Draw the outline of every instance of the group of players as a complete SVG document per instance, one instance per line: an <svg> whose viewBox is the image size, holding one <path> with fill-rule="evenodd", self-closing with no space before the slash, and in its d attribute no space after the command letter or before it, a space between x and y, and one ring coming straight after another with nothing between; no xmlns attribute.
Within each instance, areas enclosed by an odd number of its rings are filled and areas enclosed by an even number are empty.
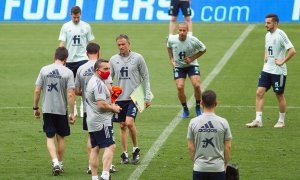
<svg viewBox="0 0 300 180"><path fill-rule="evenodd" d="M75 5L71 10L72 20L63 25L59 37L60 47L56 49L54 63L42 68L36 81L33 110L35 118L40 118L40 113L38 105L40 96L43 90L43 129L47 137L47 147L53 163L52 171L54 175L58 175L64 171L62 163L64 154L64 137L70 135L69 123L73 124L75 120L76 99L75 95L82 96L83 106L83 129L89 132L87 143L89 165L87 173L92 174L92 179L110 179L110 173L116 171L112 163L115 145L112 125L112 121L120 123L120 138L122 147L121 164L129 164L129 156L127 152L127 128L129 131L133 146L131 163L136 165L140 157L135 120L137 113L137 109L130 97L131 93L142 83L145 88L145 107L149 107L151 103L151 94L148 68L142 55L130 50L130 40L126 34L117 35L116 42L119 53L111 57L110 61L100 58L100 45L91 41L95 39L89 24L81 20L81 8ZM196 105L195 109L197 117L191 120L187 136L189 152L194 163L193 174L193 179L209 179L207 174L213 174L214 179L224 179L225 171L229 158L232 137L227 120L214 114L214 109L217 105L216 94L210 90L201 94L199 65L197 61L206 51L206 46L197 38L192 35L191 9L189 0L172 0L169 13L171 18L167 43L167 48L174 75L179 100L183 107L182 118L188 117L190 112L186 102L186 98L184 90L185 80L188 75L193 86ZM277 15L270 14L266 16L266 25L267 31L264 64L259 80L256 96L256 119L252 122L245 125L249 127L262 127L262 120L263 98L266 91L272 86L278 100L280 113L278 121L274 127L279 128L284 127L284 122L286 103L283 95L287 73L285 64L295 53L295 49L284 32L277 28L279 20ZM185 23L178 24L178 34L173 35L180 7L185 17ZM104 149L102 160L102 174L98 178L99 153L100 149ZM112 96L116 96L112 86L114 80L120 91L116 102L112 102ZM221 158L221 161L209 160L209 157ZM208 167L208 163L216 163L216 167ZM202 113L200 104L204 107ZM57 141L57 148L55 144L55 137ZM68 114L68 105L71 110ZM207 133L209 129L214 131Z"/></svg>

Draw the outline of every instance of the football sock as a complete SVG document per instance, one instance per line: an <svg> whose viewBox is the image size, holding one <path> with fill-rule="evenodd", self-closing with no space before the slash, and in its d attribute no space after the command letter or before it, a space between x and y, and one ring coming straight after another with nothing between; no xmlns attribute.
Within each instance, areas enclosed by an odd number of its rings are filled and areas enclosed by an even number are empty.
<svg viewBox="0 0 300 180"><path fill-rule="evenodd" d="M200 100L196 100L196 107L198 108L199 107L200 109L200 103L201 101Z"/></svg>
<svg viewBox="0 0 300 180"><path fill-rule="evenodd" d="M188 110L187 103L182 103L183 108L184 110Z"/></svg>
<svg viewBox="0 0 300 180"><path fill-rule="evenodd" d="M98 176L92 176L92 180L98 180Z"/></svg>
<svg viewBox="0 0 300 180"><path fill-rule="evenodd" d="M135 150L139 147L133 147L133 152L135 152Z"/></svg>
<svg viewBox="0 0 300 180"><path fill-rule="evenodd" d="M283 122L284 122L285 116L286 113L279 113L279 117L278 121Z"/></svg>
<svg viewBox="0 0 300 180"><path fill-rule="evenodd" d="M64 167L63 166L63 161L58 161L59 163L60 168Z"/></svg>
<svg viewBox="0 0 300 180"><path fill-rule="evenodd" d="M101 177L106 180L109 180L109 172L107 171L102 171L102 173Z"/></svg>
<svg viewBox="0 0 300 180"><path fill-rule="evenodd" d="M255 120L263 121L262 120L262 112L256 112L256 119Z"/></svg>
<svg viewBox="0 0 300 180"><path fill-rule="evenodd" d="M122 152L125 154L128 159L128 155L127 151Z"/></svg>
<svg viewBox="0 0 300 180"><path fill-rule="evenodd" d="M59 165L59 162L57 158L53 159L52 158L53 166Z"/></svg>

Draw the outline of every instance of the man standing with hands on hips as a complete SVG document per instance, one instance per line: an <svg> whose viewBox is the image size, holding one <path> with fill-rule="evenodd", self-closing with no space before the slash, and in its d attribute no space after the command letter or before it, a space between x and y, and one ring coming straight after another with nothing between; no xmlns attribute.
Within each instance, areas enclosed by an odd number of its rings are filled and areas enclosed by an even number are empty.
<svg viewBox="0 0 300 180"><path fill-rule="evenodd" d="M286 63L295 55L296 51L293 45L284 31L278 28L279 19L276 14L268 14L265 19L265 26L268 32L265 37L264 65L258 80L258 86L256 92L256 118L250 123L245 124L247 127L252 128L262 127L262 115L264 103L264 94L272 87L278 101L279 111L279 117L277 122L274 126L274 128L282 128L285 126L286 102L284 95L285 86L287 75L287 67Z"/></svg>

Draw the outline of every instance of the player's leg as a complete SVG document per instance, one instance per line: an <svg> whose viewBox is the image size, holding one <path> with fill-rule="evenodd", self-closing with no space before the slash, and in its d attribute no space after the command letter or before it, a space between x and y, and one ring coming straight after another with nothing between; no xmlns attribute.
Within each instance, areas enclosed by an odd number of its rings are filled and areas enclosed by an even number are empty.
<svg viewBox="0 0 300 180"><path fill-rule="evenodd" d="M121 156L123 155L121 162L123 164L127 164L128 162L127 146L127 126L126 122L121 122L120 125L120 138L122 150L123 154Z"/></svg>
<svg viewBox="0 0 300 180"><path fill-rule="evenodd" d="M194 89L194 97L196 101L196 112L197 116L201 115L202 114L200 106L201 98L201 93L200 80L200 76L198 75L194 75L189 77L191 81L192 85Z"/></svg>
<svg viewBox="0 0 300 180"><path fill-rule="evenodd" d="M179 0L171 0L170 5L169 12L167 13L171 16L169 26L169 35L172 35L173 34L176 27L177 18L179 9Z"/></svg>
<svg viewBox="0 0 300 180"><path fill-rule="evenodd" d="M57 134L56 136L57 142L57 153L59 162L63 162L64 155L65 149L65 144L64 137L61 136Z"/></svg>
<svg viewBox="0 0 300 180"><path fill-rule="evenodd" d="M274 93L275 92L277 100L278 100L279 112L279 117L277 123L273 126L276 128L282 128L285 126L284 121L285 121L286 107L286 100L284 94L286 78L286 76L282 75L273 75L273 78L274 82L272 83L273 89Z"/></svg>
<svg viewBox="0 0 300 180"><path fill-rule="evenodd" d="M185 22L187 23L188 27L188 34L191 35L192 35L192 25L191 16L192 10L191 12L190 2L188 1L184 1L180 2L180 7L184 16Z"/></svg>
<svg viewBox="0 0 300 180"><path fill-rule="evenodd" d="M109 180L110 174L109 175L111 164L112 164L114 152L116 147L115 144L113 136L112 126L107 126L109 127L104 126L102 130L100 131L101 135L101 144L100 142L99 146L102 150L104 147L104 150L102 158L102 174L100 178L100 179Z"/></svg>
<svg viewBox="0 0 300 180"><path fill-rule="evenodd" d="M92 147L91 152L89 159L89 160L91 167L92 175L92 179L98 179L98 174L99 158L99 154L100 150L97 142L97 135L96 133L98 132L89 132L90 136L91 142Z"/></svg>
<svg viewBox="0 0 300 180"><path fill-rule="evenodd" d="M172 35L174 32L176 27L177 17L178 16L171 16L169 26L169 35Z"/></svg>
<svg viewBox="0 0 300 180"><path fill-rule="evenodd" d="M46 134L47 140L47 149L52 160L52 172L54 176L55 176L59 175L60 171L59 163L58 159L56 146L55 143L55 135L56 133L54 124L53 119L54 119L53 114L43 113L43 130Z"/></svg>
<svg viewBox="0 0 300 180"><path fill-rule="evenodd" d="M250 128L255 127L262 127L262 116L264 104L264 96L266 92L271 86L271 79L270 74L262 71L259 77L257 90L256 91L256 118L251 123L247 123L246 126Z"/></svg>
<svg viewBox="0 0 300 180"><path fill-rule="evenodd" d="M88 162L90 158L89 159L91 151L92 148L90 139L90 135L91 134L87 133L87 141L86 146L87 148ZM87 113L85 112L84 111L82 124L83 126L83 130L87 132L88 132L87 122L86 121L87 117ZM88 163L87 174L91 174L91 166L89 161Z"/></svg>
<svg viewBox="0 0 300 180"><path fill-rule="evenodd" d="M200 107L201 97L201 93L200 80L201 80L199 67L197 66L192 66L188 68L188 75L191 81L192 85L194 89L194 95L196 107L195 108L197 117L198 116L202 114L202 112Z"/></svg>
<svg viewBox="0 0 300 180"><path fill-rule="evenodd" d="M189 114L189 111L187 105L186 97L184 88L185 86L185 78L179 78L175 80L177 89L177 95L180 102L183 108L183 111L182 118L186 118Z"/></svg>
<svg viewBox="0 0 300 180"><path fill-rule="evenodd" d="M64 172L63 166L63 162L65 149L65 142L64 137L71 135L70 134L70 129L68 117L67 112L66 115L52 115L55 116L54 125L56 130L57 148L58 157L60 168L60 172Z"/></svg>

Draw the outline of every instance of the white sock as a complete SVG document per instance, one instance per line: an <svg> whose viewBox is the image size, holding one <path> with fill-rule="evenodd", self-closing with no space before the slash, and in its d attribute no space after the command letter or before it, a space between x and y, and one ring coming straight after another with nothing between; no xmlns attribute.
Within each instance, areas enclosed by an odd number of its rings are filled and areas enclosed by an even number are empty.
<svg viewBox="0 0 300 180"><path fill-rule="evenodd" d="M284 122L285 118L285 114L287 113L279 113L279 117L278 121L280 122Z"/></svg>
<svg viewBox="0 0 300 180"><path fill-rule="evenodd" d="M127 151L122 152L125 154L128 159L128 155Z"/></svg>
<svg viewBox="0 0 300 180"><path fill-rule="evenodd" d="M53 159L52 158L53 166L59 165L59 162L57 158Z"/></svg>
<svg viewBox="0 0 300 180"><path fill-rule="evenodd" d="M98 180L98 176L92 176L92 180Z"/></svg>
<svg viewBox="0 0 300 180"><path fill-rule="evenodd" d="M105 180L109 180L109 172L107 171L102 171L102 173L101 177Z"/></svg>
<svg viewBox="0 0 300 180"><path fill-rule="evenodd" d="M135 152L135 150L139 147L133 147L133 152Z"/></svg>
<svg viewBox="0 0 300 180"><path fill-rule="evenodd" d="M262 112L256 112L256 119L254 120L262 121Z"/></svg>
<svg viewBox="0 0 300 180"><path fill-rule="evenodd" d="M63 161L58 161L60 168L64 167L63 166Z"/></svg>
<svg viewBox="0 0 300 180"><path fill-rule="evenodd" d="M187 34L192 36L193 34L190 30Z"/></svg>

